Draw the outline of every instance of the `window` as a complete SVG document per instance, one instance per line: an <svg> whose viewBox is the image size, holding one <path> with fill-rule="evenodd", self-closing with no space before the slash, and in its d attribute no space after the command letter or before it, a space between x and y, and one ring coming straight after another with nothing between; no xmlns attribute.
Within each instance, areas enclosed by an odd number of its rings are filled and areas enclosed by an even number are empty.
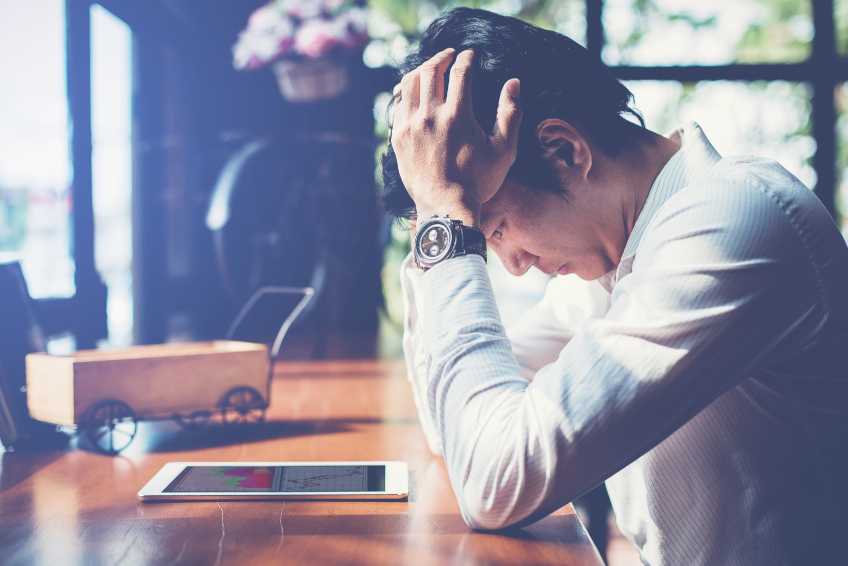
<svg viewBox="0 0 848 566"><path fill-rule="evenodd" d="M843 218L843 233L846 233L846 225L845 218L848 217L848 82L840 85L837 90L838 120L837 119L838 145L839 150L837 156L837 178L839 183L839 187L837 191L837 199L838 209L841 213Z"/></svg>
<svg viewBox="0 0 848 566"><path fill-rule="evenodd" d="M71 180L70 139L65 62L65 3L61 0L45 0L40 2L14 3L15 18L0 18L0 48L5 54L0 61L0 75L13 82L0 90L0 181L0 251L21 259L31 293L36 297L68 297L74 294L74 264L71 254L70 184Z"/></svg>
<svg viewBox="0 0 848 566"><path fill-rule="evenodd" d="M91 51L92 30L91 3L68 0L17 3L1 0L5 14L13 13L13 17L0 19L0 46L7 55L0 62L0 71L9 84L0 91L0 197L0 253L21 260L31 294L39 303L40 322L50 336L65 336L61 342L69 347L92 348L106 335L106 289L95 269L92 202ZM121 49L116 45L102 48L102 52ZM115 77L103 76L99 82L108 82Z"/></svg>
<svg viewBox="0 0 848 566"><path fill-rule="evenodd" d="M92 181L95 228L95 261L97 269L108 289L106 305L110 345L127 345L132 342L133 318L131 263L132 259L132 150L131 145L132 55L131 32L124 22L98 5L91 6Z"/></svg>
<svg viewBox="0 0 848 566"><path fill-rule="evenodd" d="M844 125L840 141L832 130L840 91L833 88L848 78L848 62L844 57L848 40L848 0L726 0L698 4L676 0L606 0L597 24L602 30L597 44L589 47L602 55L618 76L628 80L650 128L663 132L672 127L671 121L692 118L700 122L721 153L755 153L777 160L817 192L822 201L837 216L848 217L848 200L840 195L833 167L844 168ZM833 28L836 38L826 31Z"/></svg>
<svg viewBox="0 0 848 566"><path fill-rule="evenodd" d="M809 1L803 0L721 0L709 2L687 2L679 0L607 0L604 4L603 23L606 35L606 44L603 50L604 60L609 64L666 65L685 65L689 64L710 65L738 62L760 63L767 62L794 62L803 60L810 55L813 28Z"/></svg>
<svg viewBox="0 0 848 566"><path fill-rule="evenodd" d="M636 104L651 129L666 134L686 121L694 121L700 124L720 154L750 154L775 159L809 186L815 185L816 178L811 161L816 146L810 132L810 89L806 84L781 81L734 82L728 81L703 81L695 83L686 83L671 81L630 81L626 84L634 93Z"/></svg>

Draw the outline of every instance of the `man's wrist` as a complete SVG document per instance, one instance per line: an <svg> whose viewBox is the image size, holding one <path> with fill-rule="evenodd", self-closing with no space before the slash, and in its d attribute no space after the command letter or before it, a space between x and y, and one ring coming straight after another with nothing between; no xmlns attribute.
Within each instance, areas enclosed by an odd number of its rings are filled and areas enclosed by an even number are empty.
<svg viewBox="0 0 848 566"><path fill-rule="evenodd" d="M417 215L416 223L419 225L425 221L435 216L442 217L448 217L454 220L461 220L465 226L479 228L480 220L480 212L465 205L456 205L448 205L429 208L422 208L417 210Z"/></svg>

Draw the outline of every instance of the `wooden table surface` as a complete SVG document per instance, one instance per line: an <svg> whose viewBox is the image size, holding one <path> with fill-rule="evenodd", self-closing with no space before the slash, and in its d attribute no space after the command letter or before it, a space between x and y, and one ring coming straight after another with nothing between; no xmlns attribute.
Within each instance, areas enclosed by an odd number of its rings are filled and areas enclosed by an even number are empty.
<svg viewBox="0 0 848 566"><path fill-rule="evenodd" d="M119 457L104 456L74 445L55 451L3 452L0 470L0 563L59 565L88 564L427 564L601 564L600 557L570 505L524 530L502 533L473 533L462 521L441 459L431 455L417 423L415 409L401 365L383 362L280 363L275 377L267 423L262 427L236 431L219 425L199 431L182 431L173 423L143 423L133 444ZM165 462L181 460L403 460L409 463L411 474L411 500L400 502L243 502L139 503L135 493Z"/></svg>

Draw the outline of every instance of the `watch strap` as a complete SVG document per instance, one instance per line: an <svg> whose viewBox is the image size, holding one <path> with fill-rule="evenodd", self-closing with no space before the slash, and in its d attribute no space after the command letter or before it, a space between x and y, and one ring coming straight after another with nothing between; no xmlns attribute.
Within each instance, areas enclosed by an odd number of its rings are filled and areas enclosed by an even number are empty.
<svg viewBox="0 0 848 566"><path fill-rule="evenodd" d="M458 237L458 241L454 251L454 256L473 254L483 256L484 262L487 258L487 251L485 238L481 230L477 228L464 225L460 220L453 220L452 223L454 230Z"/></svg>

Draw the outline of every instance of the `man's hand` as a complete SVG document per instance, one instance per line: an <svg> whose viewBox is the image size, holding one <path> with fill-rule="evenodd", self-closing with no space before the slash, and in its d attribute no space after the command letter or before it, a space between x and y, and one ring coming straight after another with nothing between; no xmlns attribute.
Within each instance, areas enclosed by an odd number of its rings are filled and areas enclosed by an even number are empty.
<svg viewBox="0 0 848 566"><path fill-rule="evenodd" d="M394 111L391 142L395 152L401 178L416 205L418 218L447 214L470 225L479 225L480 205L492 198L502 184L515 159L521 116L518 100L520 86L518 79L509 79L502 88L494 127L491 133L484 132L473 113L472 104L471 73L474 52L466 49L457 56L452 48L435 55L421 66L405 75L395 91L400 91L400 100ZM445 73L451 62L450 78L446 96L444 84Z"/></svg>

